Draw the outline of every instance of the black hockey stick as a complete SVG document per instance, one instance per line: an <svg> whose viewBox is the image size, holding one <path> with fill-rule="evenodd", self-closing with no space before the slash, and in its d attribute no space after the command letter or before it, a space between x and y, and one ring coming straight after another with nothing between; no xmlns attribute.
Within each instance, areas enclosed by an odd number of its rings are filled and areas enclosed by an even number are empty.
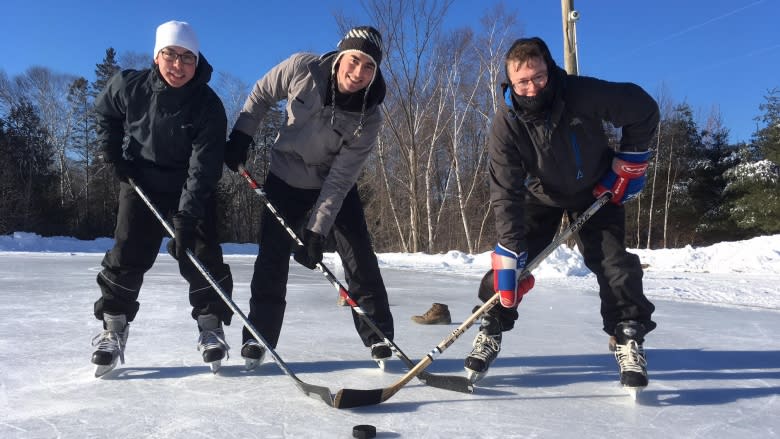
<svg viewBox="0 0 780 439"><path fill-rule="evenodd" d="M347 289L343 286L332 272L322 263L318 263L316 267L352 308L361 320L369 326L373 332L384 340L392 349L398 358L410 368L414 367L414 362L391 340L379 329L375 323L356 302L351 298ZM430 386L465 393L473 393L473 383L465 377L452 375L437 375L422 371L415 375L419 380ZM245 168L239 164L238 172L261 199L269 210L297 244L302 245L301 241L268 199L262 188Z"/></svg>
<svg viewBox="0 0 780 439"><path fill-rule="evenodd" d="M335 406L333 393L328 388L307 383L302 381L291 371L287 365L263 337L257 331L247 318L206 269L189 248L185 251L190 260L198 270L206 279L227 305L239 318L255 339L264 346L284 373L294 380L297 387L306 395L322 401L331 407ZM133 179L129 179L129 183L147 205L151 211L172 238L174 237L174 230L144 193L140 187L136 185Z"/></svg>
<svg viewBox="0 0 780 439"><path fill-rule="evenodd" d="M348 408L378 404L387 400L396 393L413 378L431 364L434 360L460 337L473 323L497 304L499 300L499 295L497 292L491 299L486 302L440 343L423 359L398 381L388 387L370 390L348 389L343 389L337 392L334 403L336 408ZM581 228L584 223L604 205L609 201L612 195L608 193L599 198L574 222L555 239L526 266L522 274L527 275L558 247L574 233Z"/></svg>

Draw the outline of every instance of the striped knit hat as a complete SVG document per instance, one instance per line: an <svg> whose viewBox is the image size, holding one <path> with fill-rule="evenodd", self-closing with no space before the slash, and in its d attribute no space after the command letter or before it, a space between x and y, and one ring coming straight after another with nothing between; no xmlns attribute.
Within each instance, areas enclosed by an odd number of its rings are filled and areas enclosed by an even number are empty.
<svg viewBox="0 0 780 439"><path fill-rule="evenodd" d="M332 104L331 124L334 124L335 116L336 84L335 73L336 67L343 55L350 52L358 52L370 58L374 63L376 67L374 70L371 80L365 89L359 124L354 134L359 137L363 128L366 106L368 100L369 90L377 76L382 58L382 37L378 30L370 26L359 26L350 29L337 45L338 53L333 63L331 74L335 76L331 82Z"/></svg>
<svg viewBox="0 0 780 439"><path fill-rule="evenodd" d="M382 52L381 48L382 42L382 38L379 32L374 28L370 26L361 26L350 29L338 44L338 52L357 51L371 58L378 68L382 60Z"/></svg>

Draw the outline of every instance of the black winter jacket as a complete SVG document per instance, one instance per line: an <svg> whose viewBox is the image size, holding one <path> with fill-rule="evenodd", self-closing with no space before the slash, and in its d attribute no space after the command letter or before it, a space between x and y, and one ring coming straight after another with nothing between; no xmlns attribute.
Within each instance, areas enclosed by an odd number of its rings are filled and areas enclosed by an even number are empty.
<svg viewBox="0 0 780 439"><path fill-rule="evenodd" d="M161 77L157 66L142 71L126 70L115 74L95 101L98 141L108 162L124 159L132 162L134 179L140 187L148 192L181 193L178 211L196 218L204 217L204 201L214 193L222 173L227 123L224 107L216 93L207 85L213 69L201 53L194 77L184 87L172 88Z"/></svg>
<svg viewBox="0 0 780 439"><path fill-rule="evenodd" d="M604 127L604 121L622 129L620 151L645 151L649 149L659 121L659 109L653 98L635 84L610 82L588 77L570 76L562 69L554 67L556 89L553 102L546 113L535 117L521 111L511 98L511 92L507 85L502 86L507 103L498 110L493 120L489 142L489 161L490 191L496 222L499 243L513 251L524 251L526 247L524 219L524 207L526 196L546 205L576 210L585 208L594 201L592 190L610 167L615 151L610 148Z"/></svg>

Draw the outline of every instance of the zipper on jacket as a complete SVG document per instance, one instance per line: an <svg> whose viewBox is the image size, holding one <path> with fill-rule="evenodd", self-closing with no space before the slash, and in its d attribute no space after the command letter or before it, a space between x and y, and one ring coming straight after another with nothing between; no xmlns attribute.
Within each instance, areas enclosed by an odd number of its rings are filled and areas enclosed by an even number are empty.
<svg viewBox="0 0 780 439"><path fill-rule="evenodd" d="M574 156L575 163L577 172L576 175L576 180L580 180L584 176L582 168L581 151L579 146L577 142L576 136L573 131L571 134L571 144Z"/></svg>

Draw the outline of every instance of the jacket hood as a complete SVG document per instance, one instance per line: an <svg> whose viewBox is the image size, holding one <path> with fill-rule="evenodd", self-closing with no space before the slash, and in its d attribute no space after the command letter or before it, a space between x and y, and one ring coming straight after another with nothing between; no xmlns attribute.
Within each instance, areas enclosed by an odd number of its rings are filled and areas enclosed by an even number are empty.
<svg viewBox="0 0 780 439"><path fill-rule="evenodd" d="M386 95L386 84L382 74L381 67L378 66L375 77L372 83L367 87L366 92L368 95L366 101L366 105L367 109L371 109L382 104ZM323 54L320 58L320 67L325 76L329 78L335 66L334 65L339 53L338 51L333 51Z"/></svg>

